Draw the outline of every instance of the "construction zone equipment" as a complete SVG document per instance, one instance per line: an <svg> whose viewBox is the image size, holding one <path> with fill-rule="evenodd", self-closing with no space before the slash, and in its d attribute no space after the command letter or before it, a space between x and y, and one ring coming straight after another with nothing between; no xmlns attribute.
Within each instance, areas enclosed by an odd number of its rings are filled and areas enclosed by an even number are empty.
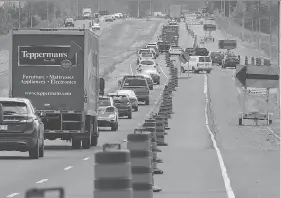
<svg viewBox="0 0 281 198"><path fill-rule="evenodd" d="M245 60L245 65L248 65L248 57L246 55Z"/></svg>
<svg viewBox="0 0 281 198"><path fill-rule="evenodd" d="M152 198L153 196L153 192L157 192L161 191L161 188L156 187L154 184L152 165L152 161L151 140L151 134L150 132L146 132L142 130L134 130L136 131L132 134L128 134L127 139L127 149L130 150L131 157L132 167L144 167L142 168L150 171L142 171L146 173L142 173L141 174L139 170L138 175L138 176L143 175L141 181L135 177L136 173L134 174L133 175L133 182L134 198L144 198L142 197Z"/></svg>
<svg viewBox="0 0 281 198"><path fill-rule="evenodd" d="M257 66L261 66L261 58L256 58L256 64Z"/></svg>
<svg viewBox="0 0 281 198"><path fill-rule="evenodd" d="M251 59L251 64L254 65L255 65L255 58L253 56Z"/></svg>
<svg viewBox="0 0 281 198"><path fill-rule="evenodd" d="M132 181L132 168L131 163L130 154L129 150L121 150L121 144L103 144L103 150L96 153L95 155L94 176L95 174L94 183L94 198L134 198L133 194ZM118 146L118 150L106 150L116 145Z"/></svg>
<svg viewBox="0 0 281 198"><path fill-rule="evenodd" d="M34 189L29 189L25 194L25 198L46 198L50 197L59 198L64 198L65 196L65 192L63 188L32 188Z"/></svg>
<svg viewBox="0 0 281 198"><path fill-rule="evenodd" d="M143 125L143 130L148 131L151 133L151 140L152 158L152 163L153 173L156 174L163 174L163 171L158 168L157 167L157 163L162 163L163 161L157 157L157 145L156 138L157 140L156 133L156 123L154 119L150 119L152 120L146 120L144 124ZM154 122L151 122L152 121Z"/></svg>

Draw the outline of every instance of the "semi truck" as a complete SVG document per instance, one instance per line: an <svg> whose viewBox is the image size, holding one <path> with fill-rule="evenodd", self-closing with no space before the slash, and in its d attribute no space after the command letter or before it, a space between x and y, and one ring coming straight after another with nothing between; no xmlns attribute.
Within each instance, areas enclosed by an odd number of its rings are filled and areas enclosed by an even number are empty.
<svg viewBox="0 0 281 198"><path fill-rule="evenodd" d="M97 145L99 134L97 121L99 93L104 91L104 79L99 77L99 38L92 32L85 29L15 29L10 31L11 41L9 75L9 97L15 97L28 98L36 108L35 111L39 118L44 124L44 138L50 140L60 139L72 142L72 148L77 149L81 148L86 149Z"/></svg>
<svg viewBox="0 0 281 198"><path fill-rule="evenodd" d="M170 18L177 20L179 23L182 17L182 6L180 5L170 5L170 6L169 12Z"/></svg>
<svg viewBox="0 0 281 198"><path fill-rule="evenodd" d="M92 17L92 9L90 8L83 8L82 13L82 14L85 20L86 19L91 19Z"/></svg>

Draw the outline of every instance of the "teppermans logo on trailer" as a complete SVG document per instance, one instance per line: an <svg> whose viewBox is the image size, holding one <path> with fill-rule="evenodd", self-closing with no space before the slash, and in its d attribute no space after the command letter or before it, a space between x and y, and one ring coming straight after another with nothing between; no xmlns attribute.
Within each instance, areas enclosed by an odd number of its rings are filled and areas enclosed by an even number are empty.
<svg viewBox="0 0 281 198"><path fill-rule="evenodd" d="M18 66L35 66L60 67L64 70L69 70L73 68L73 67L77 67L78 61L78 57L82 55L82 48L78 44L73 41L72 40L70 45L44 45L36 46L32 45L28 46L19 46L18 49Z"/></svg>

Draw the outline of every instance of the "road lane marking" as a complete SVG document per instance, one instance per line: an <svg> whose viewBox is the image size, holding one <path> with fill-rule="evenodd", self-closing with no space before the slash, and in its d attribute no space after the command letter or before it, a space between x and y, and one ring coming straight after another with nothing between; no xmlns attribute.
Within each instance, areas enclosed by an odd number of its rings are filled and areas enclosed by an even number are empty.
<svg viewBox="0 0 281 198"><path fill-rule="evenodd" d="M5 197L10 198L11 198L16 196L20 194L21 193L13 193L11 194Z"/></svg>
<svg viewBox="0 0 281 198"><path fill-rule="evenodd" d="M66 171L71 169L72 167L73 169L73 166L69 166L63 169L66 170Z"/></svg>
<svg viewBox="0 0 281 198"><path fill-rule="evenodd" d="M205 109L205 114L206 126L209 133L210 134L213 145L216 151L221 170L224 183L228 198L235 198L235 195L233 191L231 186L229 177L227 173L226 167L220 150L217 145L214 135L211 130L209 126L208 111L209 100L208 91L208 79L206 74L204 74L204 92L206 100Z"/></svg>
<svg viewBox="0 0 281 198"><path fill-rule="evenodd" d="M83 161L86 161L90 159L90 157L85 157L87 158L83 158Z"/></svg>
<svg viewBox="0 0 281 198"><path fill-rule="evenodd" d="M41 184L48 181L48 179L44 179L37 181L36 184Z"/></svg>
<svg viewBox="0 0 281 198"><path fill-rule="evenodd" d="M271 133L280 140L280 136L279 136L269 127L266 128L269 130L270 134Z"/></svg>
<svg viewBox="0 0 281 198"><path fill-rule="evenodd" d="M160 65L158 65L161 71L168 80L169 78L165 73ZM162 63L162 61L159 62Z"/></svg>
<svg viewBox="0 0 281 198"><path fill-rule="evenodd" d="M132 76L134 74L131 62L129 65L131 72Z"/></svg>

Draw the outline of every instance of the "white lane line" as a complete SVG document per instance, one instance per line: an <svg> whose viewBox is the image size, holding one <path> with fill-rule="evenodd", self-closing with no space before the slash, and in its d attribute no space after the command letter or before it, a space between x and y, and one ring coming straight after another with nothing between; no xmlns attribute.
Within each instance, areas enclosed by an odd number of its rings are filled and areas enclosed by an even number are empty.
<svg viewBox="0 0 281 198"><path fill-rule="evenodd" d="M206 100L205 109L205 114L206 126L209 133L211 137L212 142L217 154L218 159L220 166L224 183L228 198L235 198L235 195L233 191L231 186L229 177L227 173L226 167L220 150L217 145L214 135L211 130L209 126L208 113L209 98L208 97L208 79L206 74L204 74L204 92Z"/></svg>
<svg viewBox="0 0 281 198"><path fill-rule="evenodd" d="M69 166L63 169L66 171L69 170L72 168L73 168L73 166Z"/></svg>
<svg viewBox="0 0 281 198"><path fill-rule="evenodd" d="M90 159L90 157L85 157L87 158L83 158L83 161L86 161Z"/></svg>
<svg viewBox="0 0 281 198"><path fill-rule="evenodd" d="M48 179L44 179L37 181L36 184L41 184L48 181Z"/></svg>
<svg viewBox="0 0 281 198"><path fill-rule="evenodd" d="M5 197L10 198L11 198L16 196L20 194L21 193L13 193L11 194Z"/></svg>
<svg viewBox="0 0 281 198"><path fill-rule="evenodd" d="M270 134L271 133L280 140L280 136L279 136L269 127L266 128L269 130Z"/></svg>
<svg viewBox="0 0 281 198"><path fill-rule="evenodd" d="M131 63L129 65L131 72L132 76L134 74L133 69Z"/></svg>
<svg viewBox="0 0 281 198"><path fill-rule="evenodd" d="M160 65L158 65L161 71L168 80L169 78L165 73ZM161 60L160 63L162 63Z"/></svg>

